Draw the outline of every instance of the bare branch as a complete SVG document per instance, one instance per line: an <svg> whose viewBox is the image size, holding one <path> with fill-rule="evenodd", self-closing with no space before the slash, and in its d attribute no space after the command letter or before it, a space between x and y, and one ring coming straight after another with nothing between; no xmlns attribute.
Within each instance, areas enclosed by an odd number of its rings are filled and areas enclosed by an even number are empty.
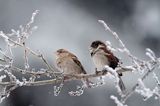
<svg viewBox="0 0 160 106"><path fill-rule="evenodd" d="M137 87L139 86L139 83L136 83L132 88L132 90L126 94L127 95L123 97L122 100L124 103L128 98L128 97L132 95ZM141 79L142 81L146 79L147 77L147 75L148 77L150 73L151 74L154 70L156 68L157 64L155 63L151 69L150 69L145 73Z"/></svg>

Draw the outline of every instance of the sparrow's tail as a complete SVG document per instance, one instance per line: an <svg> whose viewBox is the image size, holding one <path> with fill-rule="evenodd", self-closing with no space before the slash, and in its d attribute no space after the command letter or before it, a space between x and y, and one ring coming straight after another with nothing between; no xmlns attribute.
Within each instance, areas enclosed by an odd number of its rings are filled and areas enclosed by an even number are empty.
<svg viewBox="0 0 160 106"><path fill-rule="evenodd" d="M122 80L120 74L119 77L119 86L121 90L121 91L124 95L126 92L126 88Z"/></svg>

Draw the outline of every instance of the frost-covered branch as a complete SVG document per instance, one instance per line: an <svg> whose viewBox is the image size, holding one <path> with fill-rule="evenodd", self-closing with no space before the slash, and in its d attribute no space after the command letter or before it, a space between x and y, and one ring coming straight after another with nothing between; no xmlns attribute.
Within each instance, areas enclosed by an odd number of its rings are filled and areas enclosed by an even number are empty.
<svg viewBox="0 0 160 106"><path fill-rule="evenodd" d="M141 62L141 60L140 60L136 57L132 55L130 51L127 49L125 45L119 37L117 33L110 29L110 28L103 20L99 20L98 19L99 23L103 24L104 27L106 31L109 31L115 38L119 43L119 45L123 48L118 48L117 50L121 52L125 52L132 60L135 60Z"/></svg>
<svg viewBox="0 0 160 106"><path fill-rule="evenodd" d="M78 80L90 78L95 78L103 76L105 76L109 73L105 73L102 71L97 72L92 74L63 74L66 79L64 79L64 82L74 80ZM28 82L24 82L26 83L22 86L37 86L41 85L54 84L55 84L59 83L63 80L59 79L56 78L54 79L40 81ZM47 73L42 71L32 72L34 71L28 72L30 71L26 71L26 73L24 73L25 74L29 74L37 76L41 76L43 75L47 76ZM16 85L16 82L0 82L0 85L8 86L11 85ZM20 73L21 71L23 75L23 73L23 71L22 70L15 67L13 67L17 70L19 70ZM116 71L118 72L120 71L121 73L121 70ZM49 72L48 74L50 74Z"/></svg>
<svg viewBox="0 0 160 106"><path fill-rule="evenodd" d="M105 84L104 77L110 77L115 83L115 88L117 88L117 91L120 96L120 98L111 95L111 99L113 99L118 106L125 106L127 99L135 92L143 96L146 101L148 99L154 95L155 99L160 99L160 81L155 71L155 70L160 68L160 58L156 57L155 53L151 49L147 48L146 51L146 56L149 57L149 60L144 60L140 59L132 54L119 37L117 33L111 30L107 24L102 20L98 20L105 28L105 30L110 32L115 38L119 43L119 47L115 48L109 41L106 41L107 48L112 51L122 53L131 60L131 65L127 66L122 65L123 60L119 64L117 68L113 69L108 66L104 66L104 70L99 70L91 71L94 73L82 74L65 74L57 69L54 65L50 65L45 56L41 53L33 50L27 46L26 41L32 34L35 29L37 29L37 26L32 26L35 20L35 17L39 11L37 9L32 15L30 20L27 24L23 26L21 25L19 30L12 29L10 34L5 33L2 31L0 31L0 38L4 39L6 45L4 50L0 49L0 103L5 98L9 96L10 92L18 87L25 86L37 86L51 84L53 85L58 84L60 85L54 87L54 96L58 96L64 86L65 82L73 80L83 80L97 78L101 79L96 82L91 82L88 87L84 84L81 86L78 85L76 91L70 91L68 95L75 96L79 96L84 93L84 89L98 87ZM122 93L120 89L119 83L120 79L119 74L124 73L123 75L125 76L125 72L133 72L141 76L137 81L130 91L128 88L126 93ZM24 52L23 58L24 60L24 67L22 68L18 67L14 65L15 60L12 51L15 48L23 48ZM29 59L29 55L32 55L44 63L46 67L40 67L39 70L34 70L36 69L30 67ZM146 86L143 81L148 78L149 75L153 75L153 78L156 86L152 89ZM46 77L49 79L40 79L41 75ZM20 74L23 76L20 78L17 77L16 73ZM9 79L8 81L4 80L5 79Z"/></svg>
<svg viewBox="0 0 160 106"><path fill-rule="evenodd" d="M10 92L11 91L17 88L17 87L25 85L26 81L27 82L26 78L22 78L22 82L20 79L19 80L15 74L13 74L13 71L19 72L23 74L27 74L31 75L28 77L30 77L28 82L34 81L38 76L39 75L43 74L47 75L51 77L55 77L55 73L59 73L60 75L60 72L57 72L56 67L54 70L45 58L43 54L38 52L33 51L33 50L28 47L27 46L26 41L37 27L38 26L33 26L32 28L32 24L34 23L35 16L37 15L38 11L37 9L35 12L34 11L30 20L27 24L23 26L21 25L19 30L15 31L17 30L12 29L11 31L12 32L8 34L3 32L4 31L0 31L0 38L4 39L6 45L4 50L0 49L0 55L1 53L0 62L0 72L5 74L9 80L8 82L0 81L0 86L5 89L2 90L3 92L0 91L0 97L1 99L8 96ZM42 71L43 70L41 70L37 72L31 70L34 70L29 67L28 56L31 54L39 58L43 61L47 68ZM20 68L14 66L13 63L15 62L13 56L12 50L15 48L17 48L20 47L24 49L24 69L20 69ZM9 87L10 85L9 89L6 89L8 85ZM0 77L3 76L5 75L1 75Z"/></svg>
<svg viewBox="0 0 160 106"><path fill-rule="evenodd" d="M131 67L129 68L134 72L139 72L136 74L139 74L143 76L137 80L137 83L132 87L131 91L129 91L123 96L121 96L121 102L119 102L117 98L112 96L110 97L113 99L114 99L117 106L125 106L122 104L120 103L125 103L128 98L135 92L136 92L145 97L145 100L153 96L154 95L160 100L159 96L160 94L160 88L157 88L159 87L160 83L158 78L156 74L154 72L158 67L159 69L160 63L160 58L157 58L152 50L148 48L146 50L146 56L147 56L151 59L148 61L142 60L137 58L136 56L132 55L130 51L126 47L124 43L121 40L116 32L112 31L108 25L102 20L99 20L99 21L105 28L105 30L110 32L115 38L118 41L121 48L113 48L113 47L109 41L106 42L107 47L112 51L117 51L123 53L124 53L131 59L132 63ZM153 77L155 80L157 87L156 87L152 90L151 90L148 88L146 88L143 82L150 74L151 74L153 73ZM141 89L138 89L139 88Z"/></svg>
<svg viewBox="0 0 160 106"><path fill-rule="evenodd" d="M129 105L125 105L119 100L118 99L116 96L112 95L109 97L114 100L117 105L118 106L127 106Z"/></svg>

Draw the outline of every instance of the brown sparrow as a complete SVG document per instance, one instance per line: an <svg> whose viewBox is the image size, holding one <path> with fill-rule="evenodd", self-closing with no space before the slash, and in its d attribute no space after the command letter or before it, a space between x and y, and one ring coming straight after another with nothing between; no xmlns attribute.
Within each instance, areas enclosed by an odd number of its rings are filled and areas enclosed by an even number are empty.
<svg viewBox="0 0 160 106"><path fill-rule="evenodd" d="M90 46L90 52L94 65L95 63L96 69L97 70L104 70L104 66L107 65L112 68L114 69L118 66L119 60L115 55L114 57L114 54L109 50L108 50L106 45L101 41L93 41L91 45ZM122 73L118 73L120 81L119 79L119 85L122 92L124 93L126 89L124 84L120 76L122 76Z"/></svg>
<svg viewBox="0 0 160 106"><path fill-rule="evenodd" d="M58 68L63 71L63 74L86 74L86 72L83 67L82 65L76 56L70 52L64 49L60 49L56 51L56 63ZM87 78L85 83L83 80L83 82L85 85L86 83L88 88L89 86L89 81Z"/></svg>

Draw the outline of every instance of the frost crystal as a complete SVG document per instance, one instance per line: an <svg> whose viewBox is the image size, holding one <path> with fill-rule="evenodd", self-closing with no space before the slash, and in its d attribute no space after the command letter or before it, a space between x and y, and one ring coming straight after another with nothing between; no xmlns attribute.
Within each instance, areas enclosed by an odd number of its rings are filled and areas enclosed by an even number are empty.
<svg viewBox="0 0 160 106"><path fill-rule="evenodd" d="M138 79L138 83L139 85L135 91L136 92L140 94L144 97L144 100L146 100L153 96L155 90L153 90L153 91L148 88L146 88L146 87L142 80L140 79Z"/></svg>
<svg viewBox="0 0 160 106"><path fill-rule="evenodd" d="M151 50L152 49L146 48L146 55L150 57L151 59L155 61L156 55L155 57L155 53Z"/></svg>
<svg viewBox="0 0 160 106"><path fill-rule="evenodd" d="M58 96L62 89L64 84L62 83L57 87L58 86L54 86L54 96Z"/></svg>
<svg viewBox="0 0 160 106"><path fill-rule="evenodd" d="M156 84L160 87L160 82L157 75L153 72L153 77L155 80Z"/></svg>
<svg viewBox="0 0 160 106"><path fill-rule="evenodd" d="M6 86L0 85L0 104L5 98ZM6 75L2 75L1 77L0 75L0 81L1 83L3 79L6 78Z"/></svg>
<svg viewBox="0 0 160 106"><path fill-rule="evenodd" d="M4 31L0 31L0 36L5 39L5 40L7 43L9 38L2 32Z"/></svg>
<svg viewBox="0 0 160 106"><path fill-rule="evenodd" d="M0 81L1 83L3 79L6 78L6 75L1 75L0 77Z"/></svg>
<svg viewBox="0 0 160 106"><path fill-rule="evenodd" d="M112 51L118 51L114 48L112 47L114 46L112 46L110 41L106 41L107 48Z"/></svg>
<svg viewBox="0 0 160 106"><path fill-rule="evenodd" d="M6 87L1 85L0 86L0 103L4 100L6 96L5 97Z"/></svg>
<svg viewBox="0 0 160 106"><path fill-rule="evenodd" d="M117 72L115 71L117 70L115 70L110 67L106 65L105 68L109 73L109 75L108 73L109 78L113 79L115 83L115 87L117 88L118 93L122 96L123 96L122 93L121 88L120 90L119 82L120 80Z"/></svg>
<svg viewBox="0 0 160 106"><path fill-rule="evenodd" d="M82 86L83 87L77 86L77 91L70 91L69 94L71 96L81 96L83 94L84 90L84 88L86 87Z"/></svg>
<svg viewBox="0 0 160 106"><path fill-rule="evenodd" d="M113 95L111 95L110 98L114 100L117 105L118 106L127 106L129 105L124 105L121 101L117 100L119 99Z"/></svg>
<svg viewBox="0 0 160 106"><path fill-rule="evenodd" d="M89 83L90 88L95 88L101 86L103 86L105 84L104 77L103 76L99 78L98 82L95 83L91 82L93 83Z"/></svg>

